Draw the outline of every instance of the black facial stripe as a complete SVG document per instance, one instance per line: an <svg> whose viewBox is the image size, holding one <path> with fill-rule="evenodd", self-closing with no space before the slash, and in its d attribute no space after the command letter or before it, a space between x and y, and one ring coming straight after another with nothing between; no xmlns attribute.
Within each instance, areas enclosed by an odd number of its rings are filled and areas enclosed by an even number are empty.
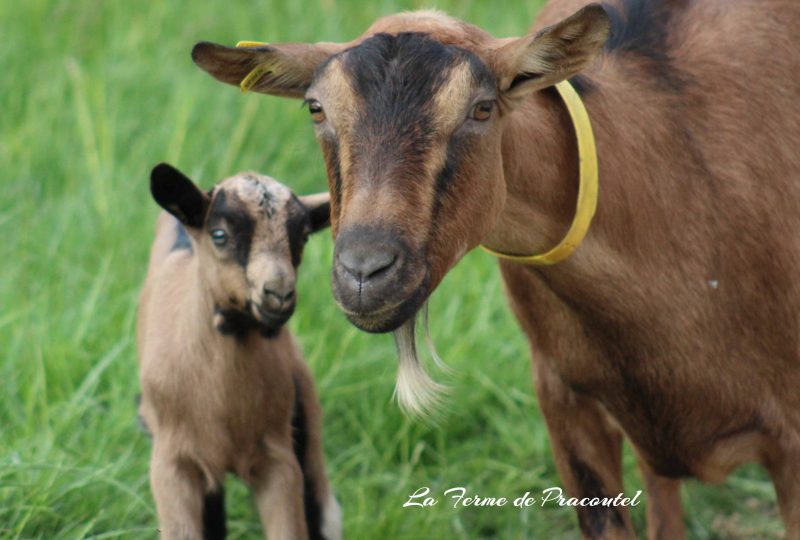
<svg viewBox="0 0 800 540"><path fill-rule="evenodd" d="M295 268L299 265L302 258L302 254L309 225L309 219L307 210L302 205L294 194L287 208L286 231L290 249L292 263Z"/></svg>
<svg viewBox="0 0 800 540"><path fill-rule="evenodd" d="M420 33L402 33L396 36L377 34L349 51L344 58L344 68L349 75L358 95L370 106L377 108L376 112L385 114L390 120L399 114L401 119L406 119L433 97L435 90L442 84L449 67L457 60L456 48L444 45Z"/></svg>
<svg viewBox="0 0 800 540"><path fill-rule="evenodd" d="M453 181L457 163L463 160L463 153L469 141L470 135L455 135L448 143L445 163L440 171L437 175L435 186L435 193L438 198L444 195L449 189Z"/></svg>
<svg viewBox="0 0 800 540"><path fill-rule="evenodd" d="M467 134L456 134L449 140L446 152L446 159L443 166L437 174L434 187L434 202L432 212L432 223L435 223L438 216L443 206L443 199L452 186L457 168L457 164L463 161L463 155L468 149L471 139L471 135Z"/></svg>
<svg viewBox="0 0 800 540"><path fill-rule="evenodd" d="M191 240L184 226L178 221L176 221L175 231L176 235L175 241L171 247L170 251L187 250L191 253L193 250Z"/></svg>
<svg viewBox="0 0 800 540"><path fill-rule="evenodd" d="M448 79L448 74L453 66L465 61L470 56L465 50L441 43L421 33L401 33L396 36L377 34L347 52L343 59L343 67L362 103L355 124L351 152L355 163L370 168L365 171L367 178L380 178L390 172L390 167L401 162L407 177L421 173L433 132L434 98L441 87Z"/></svg>
<svg viewBox="0 0 800 540"><path fill-rule="evenodd" d="M320 142L331 182L330 190L331 194L331 203L338 211L340 207L342 187L341 174L341 164L339 160L339 147L337 139L327 138L320 138Z"/></svg>
<svg viewBox="0 0 800 540"><path fill-rule="evenodd" d="M472 76L475 84L478 86L488 90L490 89L497 90L497 81L495 76L491 69L480 59L473 53L464 49L459 49L459 51L464 59L469 63Z"/></svg>
<svg viewBox="0 0 800 540"><path fill-rule="evenodd" d="M434 200L432 210L432 217L431 222L435 224L443 205L443 198L452 182L455 171L455 163L448 157L447 161L436 177L436 180L434 194Z"/></svg>
<svg viewBox="0 0 800 540"><path fill-rule="evenodd" d="M229 244L225 249L229 250L233 259L243 267L247 266L250 251L255 227L255 221L236 194L220 190L215 197L210 210L207 225L208 231L226 224L230 234Z"/></svg>
<svg viewBox="0 0 800 540"><path fill-rule="evenodd" d="M496 80L491 70L473 53L463 48L444 44L423 33L408 32L395 35L377 34L343 53L343 68L353 84L357 94L369 105L373 105L377 110L373 111L384 115L388 121L412 119L419 109L432 99L443 83L447 81L449 72L452 67L463 62L469 64L474 84L488 90L496 90Z"/></svg>
<svg viewBox="0 0 800 540"><path fill-rule="evenodd" d="M496 92L496 81L493 73L476 55L462 48L444 44L422 33L401 33L396 36L377 34L342 55L342 66L362 104L353 129L354 134L349 150L358 173L367 181L392 179L396 181L406 181L426 175L424 167L431 147L434 133L435 98L454 67L467 63L475 85L489 92ZM438 194L444 193L452 180L455 162L448 162L437 181L436 190ZM338 201L334 192L334 207Z"/></svg>

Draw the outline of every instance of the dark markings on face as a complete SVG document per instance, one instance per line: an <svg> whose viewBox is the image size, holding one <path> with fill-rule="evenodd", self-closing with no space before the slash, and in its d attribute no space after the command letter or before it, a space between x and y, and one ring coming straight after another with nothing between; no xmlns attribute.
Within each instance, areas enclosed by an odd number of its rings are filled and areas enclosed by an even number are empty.
<svg viewBox="0 0 800 540"><path fill-rule="evenodd" d="M377 34L349 51L344 57L344 66L359 97L363 99L370 116L377 115L394 124L413 124L443 82L450 67L460 55L455 47L444 45L420 33L402 33L397 35Z"/></svg>
<svg viewBox="0 0 800 540"><path fill-rule="evenodd" d="M611 33L605 48L609 52L615 51L636 54L648 60L648 67L654 79L663 89L676 92L681 91L687 82L686 74L674 66L670 44L670 31L673 13L681 13L688 5L691 0L620 0L621 8L606 3L602 4L611 20Z"/></svg>
<svg viewBox="0 0 800 540"><path fill-rule="evenodd" d="M278 208L277 206L278 202L266 185L265 185L252 175L246 174L242 177L249 181L258 194L258 206L265 217L272 218L277 212Z"/></svg>
<svg viewBox="0 0 800 540"><path fill-rule="evenodd" d="M467 153L474 138L474 134L456 132L450 139L448 143L445 164L436 176L435 189L434 220L442 206L442 198L450 189L455 178L455 174L459 163L463 161L466 153ZM469 64L474 84L487 90L496 90L496 80L492 72L483 62L470 52L464 50L464 57Z"/></svg>
<svg viewBox="0 0 800 540"><path fill-rule="evenodd" d="M191 241L185 228L181 223L176 221L175 231L176 235L175 241L171 247L170 251L187 250L191 253L193 249Z"/></svg>
<svg viewBox="0 0 800 540"><path fill-rule="evenodd" d="M464 136L454 136L448 143L446 158L443 166L437 174L434 188L435 198L433 208L433 213L432 220L434 223L443 206L443 198L451 188L454 180L458 164L462 159L469 146L470 138L469 134Z"/></svg>
<svg viewBox="0 0 800 540"><path fill-rule="evenodd" d="M255 331L259 332L262 337L269 339L273 338L277 336L285 321L273 326L258 320L250 313L251 306L249 301L243 309L243 310L215 308L215 313L220 316L220 321L217 326L217 330L223 335L233 337L238 340L242 340L251 332Z"/></svg>
<svg viewBox="0 0 800 540"><path fill-rule="evenodd" d="M217 228L224 228L229 232L228 244L222 248L233 260L243 268L247 266L250 251L255 227L255 220L248 212L246 207L235 193L219 190L212 202L207 221L207 230L211 231Z"/></svg>
<svg viewBox="0 0 800 540"><path fill-rule="evenodd" d="M331 203L337 210L341 208L342 180L341 177L341 168L339 158L339 149L338 140L327 138L320 139L324 157L326 162L326 167L329 172L331 179Z"/></svg>
<svg viewBox="0 0 800 540"><path fill-rule="evenodd" d="M589 539L603 536L607 526L624 527L624 520L616 507L585 507L579 509L579 524L582 531ZM578 495L582 498L605 498L609 497L604 488L602 481L592 469L575 455L570 455L569 465L577 483L580 491Z"/></svg>
<svg viewBox="0 0 800 540"><path fill-rule="evenodd" d="M396 36L377 34L344 54L343 64L357 94L363 102L354 130L351 152L354 162L370 161L370 178L385 176L394 164L402 163L402 171L395 177L412 181L424 174L423 167L431 147L435 116L435 100L454 66L465 63L469 66L473 86L492 94L496 91L496 80L491 70L476 56L467 50L441 43L421 33L402 33ZM470 136L457 131L451 135L445 166L436 174L434 191L438 200L449 188L456 175L457 166L462 159L461 153L467 146L463 138ZM470 105L457 103L453 107L464 107L465 119ZM329 143L327 153L335 157L336 151ZM334 202L338 204L338 194L334 192Z"/></svg>
<svg viewBox="0 0 800 540"><path fill-rule="evenodd" d="M469 63L471 72L475 85L490 90L497 90L497 83L496 78L492 70L478 57L469 51L458 48L463 58Z"/></svg>
<svg viewBox="0 0 800 540"><path fill-rule="evenodd" d="M292 263L295 268L300 264L304 247L309 233L309 217L308 212L294 194L287 205L286 231L290 249Z"/></svg>
<svg viewBox="0 0 800 540"><path fill-rule="evenodd" d="M300 264L304 244L310 229L310 213L294 194L287 201L278 193L271 192L268 186L255 177L245 175L244 180L251 182L253 186L245 186L245 192L222 187L215 190L206 225L206 234L218 228L228 231L228 238L226 244L212 248L218 250L223 258L236 263L243 269L247 267L253 247L256 226L259 221L281 219L284 223L291 260L295 268ZM249 300L237 302L235 298L230 298L225 308L215 306L218 332L241 340L254 331L266 338L274 338L290 317L293 309L286 310L278 316L268 313Z"/></svg>
<svg viewBox="0 0 800 540"><path fill-rule="evenodd" d="M313 477L309 474L308 463L309 430L307 417L302 398L302 388L298 381L294 378L295 397L291 422L294 451L303 474L304 490L304 504L307 527L310 540L323 540L322 530L321 507L316 497L316 488Z"/></svg>
<svg viewBox="0 0 800 540"><path fill-rule="evenodd" d="M415 124L419 117L430 112L431 101L447 78L451 67L464 61L469 64L476 85L494 88L496 84L491 70L476 56L465 49L442 43L423 33L407 32L394 36L387 34L376 34L355 47L343 53L344 67L358 96L364 100L366 116L379 120L385 120L392 126L400 127Z"/></svg>
<svg viewBox="0 0 800 540"><path fill-rule="evenodd" d="M445 81L449 69L462 56L457 48L444 45L420 33L401 33L396 36L377 34L346 53L343 58L344 69L362 103L355 121L351 152L354 163L369 162L369 177L380 177L389 170L394 163L403 163L405 176L412 177L421 173L433 133L433 101L437 91Z"/></svg>
<svg viewBox="0 0 800 540"><path fill-rule="evenodd" d="M221 540L225 538L227 533L225 507L225 497L223 488L218 488L220 490L204 494L202 519L203 523L203 538L210 540Z"/></svg>

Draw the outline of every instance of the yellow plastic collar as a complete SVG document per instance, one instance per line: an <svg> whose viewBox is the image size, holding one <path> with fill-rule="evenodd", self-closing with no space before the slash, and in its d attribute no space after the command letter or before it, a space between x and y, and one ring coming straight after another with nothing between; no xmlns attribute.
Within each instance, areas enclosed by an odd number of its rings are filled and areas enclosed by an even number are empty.
<svg viewBox="0 0 800 540"><path fill-rule="evenodd" d="M543 254L525 256L500 253L482 245L482 249L499 258L530 265L553 265L566 259L581 243L587 234L596 209L598 196L598 164L595 140L589 116L580 97L569 82L565 80L555 85L568 110L576 133L579 159L579 190L575 215L569 230L559 244Z"/></svg>

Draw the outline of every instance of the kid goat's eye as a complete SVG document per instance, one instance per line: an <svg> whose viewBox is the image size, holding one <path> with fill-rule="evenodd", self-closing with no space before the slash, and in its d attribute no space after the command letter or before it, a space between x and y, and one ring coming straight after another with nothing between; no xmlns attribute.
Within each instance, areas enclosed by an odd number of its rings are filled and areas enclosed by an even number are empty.
<svg viewBox="0 0 800 540"><path fill-rule="evenodd" d="M214 244L219 247L223 246L227 242L228 236L224 230L220 229L215 229L211 231L210 235Z"/></svg>
<svg viewBox="0 0 800 540"><path fill-rule="evenodd" d="M477 121L485 121L490 118L495 105L495 101L491 100L483 101L476 104L472 111L471 118Z"/></svg>
<svg viewBox="0 0 800 540"><path fill-rule="evenodd" d="M322 107L318 100L309 100L308 103L309 112L310 112L313 123L320 123L324 121L326 117Z"/></svg>

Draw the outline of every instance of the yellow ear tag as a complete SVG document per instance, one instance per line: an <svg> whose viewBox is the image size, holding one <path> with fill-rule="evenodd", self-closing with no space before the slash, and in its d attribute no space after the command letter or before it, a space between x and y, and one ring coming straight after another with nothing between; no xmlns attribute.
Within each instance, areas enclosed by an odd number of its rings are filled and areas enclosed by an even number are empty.
<svg viewBox="0 0 800 540"><path fill-rule="evenodd" d="M256 83L260 78L271 70L271 66L268 64L260 64L253 69L240 83L240 88L243 93L247 93ZM235 48L252 47L256 47L268 45L266 42L250 41L238 41Z"/></svg>
<svg viewBox="0 0 800 540"><path fill-rule="evenodd" d="M248 47L256 47L268 45L269 44L265 42L251 41L238 41L235 47L237 48Z"/></svg>
<svg viewBox="0 0 800 540"><path fill-rule="evenodd" d="M248 92L262 76L272 71L272 66L266 62L257 66L241 81L240 86L242 93Z"/></svg>

